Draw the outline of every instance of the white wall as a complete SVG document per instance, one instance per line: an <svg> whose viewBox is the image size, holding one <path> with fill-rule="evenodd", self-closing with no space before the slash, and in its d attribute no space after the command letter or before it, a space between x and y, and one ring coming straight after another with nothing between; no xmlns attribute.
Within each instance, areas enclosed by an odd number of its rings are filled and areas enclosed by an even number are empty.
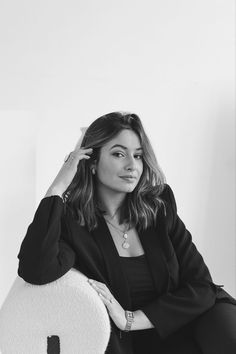
<svg viewBox="0 0 236 354"><path fill-rule="evenodd" d="M37 120L34 113L29 111L0 111L0 149L1 153L0 161L1 171L0 176L1 192L0 215L0 279L1 283L0 290L0 306L15 278L18 264L17 254L18 254L21 241L25 235L27 227L31 220L35 206L36 164L35 156L36 154L36 138Z"/></svg>
<svg viewBox="0 0 236 354"><path fill-rule="evenodd" d="M235 243L235 70L234 0L209 0L191 1L187 0L107 1L36 1L2 1L0 15L1 57L0 74L0 107L2 111L1 126L6 128L1 146L4 169L11 169L10 158L18 147L18 142L22 134L27 136L17 163L25 163L25 169L18 169L18 178L12 181L10 204L8 194L3 194L4 215L10 216L15 220L9 229L4 221L1 236L1 273L2 291L0 301L4 299L17 268L17 252L28 224L34 213L36 207L60 167L66 153L73 149L80 134L80 126L86 126L99 116L114 110L131 110L139 114L154 146L159 161L176 196L179 212L210 269L215 283L223 284L232 295L236 296L235 269L236 250ZM13 133L15 124L7 123L6 114L10 111L18 129ZM34 193L24 193L24 199L20 198L19 190L28 190L31 186ZM21 205L22 218L19 218L18 208L11 209L13 200L15 205ZM9 182L4 173L0 176L5 189ZM27 123L23 112L27 112Z"/></svg>

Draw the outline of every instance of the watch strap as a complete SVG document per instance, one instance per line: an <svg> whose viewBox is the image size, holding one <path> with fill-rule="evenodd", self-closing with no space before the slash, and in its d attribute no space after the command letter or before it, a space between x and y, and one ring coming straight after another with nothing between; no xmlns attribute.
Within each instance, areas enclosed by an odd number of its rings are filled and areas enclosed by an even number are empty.
<svg viewBox="0 0 236 354"><path fill-rule="evenodd" d="M126 325L124 331L127 332L131 330L132 323L134 322L134 313L131 311L126 310L125 313L126 321L127 319Z"/></svg>

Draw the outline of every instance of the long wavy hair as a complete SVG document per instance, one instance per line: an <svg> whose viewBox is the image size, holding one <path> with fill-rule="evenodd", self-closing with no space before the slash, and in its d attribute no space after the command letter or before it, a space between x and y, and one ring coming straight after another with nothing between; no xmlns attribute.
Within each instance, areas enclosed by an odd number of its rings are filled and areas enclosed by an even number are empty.
<svg viewBox="0 0 236 354"><path fill-rule="evenodd" d="M156 215L161 205L165 206L163 201L159 196L164 189L165 177L157 161L151 144L144 130L141 120L137 114L124 112L114 112L104 115L93 121L86 131L81 143L81 148L94 148L90 159L83 159L79 162L76 173L71 183L63 194L63 198L65 203L65 211L68 207L72 212L73 216L80 225L88 227L89 232L98 226L98 221L97 217L105 214L105 210L103 210L99 204L96 188L96 175L93 175L91 169L95 161L99 162L101 148L120 133L124 129L129 129L136 133L140 140L141 145L143 149L143 172L137 185L131 193L127 193L124 201L119 208L120 214L120 224L124 222L131 227L137 227L137 230L145 229L152 225L155 225Z"/></svg>

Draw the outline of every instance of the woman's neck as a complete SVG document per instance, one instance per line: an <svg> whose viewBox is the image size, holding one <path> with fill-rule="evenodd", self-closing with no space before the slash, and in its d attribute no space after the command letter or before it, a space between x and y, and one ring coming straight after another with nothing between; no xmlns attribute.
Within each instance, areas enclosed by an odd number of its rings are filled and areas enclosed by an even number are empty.
<svg viewBox="0 0 236 354"><path fill-rule="evenodd" d="M98 204L101 209L106 211L105 212L104 217L108 218L107 219L119 224L120 216L120 208L125 199L125 195L118 194L116 195L112 195L112 196L105 193L103 193L102 197L98 198Z"/></svg>

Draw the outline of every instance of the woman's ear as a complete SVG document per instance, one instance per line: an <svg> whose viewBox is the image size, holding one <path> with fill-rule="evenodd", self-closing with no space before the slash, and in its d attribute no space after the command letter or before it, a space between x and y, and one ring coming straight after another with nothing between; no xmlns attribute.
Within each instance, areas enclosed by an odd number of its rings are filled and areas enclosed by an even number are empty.
<svg viewBox="0 0 236 354"><path fill-rule="evenodd" d="M92 164L90 168L91 168L91 171L94 176L96 173L96 159Z"/></svg>

